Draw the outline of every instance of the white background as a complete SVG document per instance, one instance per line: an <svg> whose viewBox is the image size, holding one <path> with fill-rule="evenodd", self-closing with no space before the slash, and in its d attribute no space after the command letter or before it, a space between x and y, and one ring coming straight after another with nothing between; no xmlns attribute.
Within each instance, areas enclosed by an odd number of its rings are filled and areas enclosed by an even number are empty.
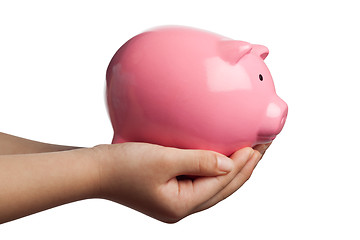
<svg viewBox="0 0 360 240"><path fill-rule="evenodd" d="M266 62L273 76L278 95L289 104L289 114L284 129L274 142L248 182L236 193L211 209L191 216L173 225L164 224L125 207L103 200L88 200L65 205L8 223L0 225L0 239L244 239L360 239L360 172L359 154L360 121L359 106L360 8L356 1L177 1L132 1L27 1L0 1L0 131L40 141L89 147L102 143L110 143L112 136L112 128L106 111L104 97L105 70L115 51L129 38L151 27L170 24L185 25L209 30L236 39L265 45L271 50Z"/></svg>

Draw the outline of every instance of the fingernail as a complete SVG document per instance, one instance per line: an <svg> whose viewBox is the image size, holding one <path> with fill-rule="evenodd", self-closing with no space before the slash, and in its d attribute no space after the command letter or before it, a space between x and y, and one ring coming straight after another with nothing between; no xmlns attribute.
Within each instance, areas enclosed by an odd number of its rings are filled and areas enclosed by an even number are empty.
<svg viewBox="0 0 360 240"><path fill-rule="evenodd" d="M234 165L233 161L231 159L224 156L218 155L217 158L217 162L219 170L225 172L229 172L233 169Z"/></svg>

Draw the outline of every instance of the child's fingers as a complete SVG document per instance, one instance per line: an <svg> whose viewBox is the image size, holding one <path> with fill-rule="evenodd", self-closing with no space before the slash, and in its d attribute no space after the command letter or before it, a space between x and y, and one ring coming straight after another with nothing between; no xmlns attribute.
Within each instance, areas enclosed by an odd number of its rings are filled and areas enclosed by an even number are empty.
<svg viewBox="0 0 360 240"><path fill-rule="evenodd" d="M214 176L223 175L233 170L234 166L233 160L221 154L214 152L210 151L194 150L182 150L181 154L177 154L173 159L172 157L173 165L171 175L171 177L182 175L201 176ZM254 151L250 148L245 148L241 151L246 158Z"/></svg>
<svg viewBox="0 0 360 240"><path fill-rule="evenodd" d="M219 202L223 200L232 194L242 186L250 177L259 160L261 159L262 154L261 154L257 151L255 151L250 160L246 162L246 163L240 170L235 177L231 179L231 182L223 189L211 198L194 209L194 212L198 212L206 209L213 206Z"/></svg>
<svg viewBox="0 0 360 240"><path fill-rule="evenodd" d="M272 143L272 142L265 144L261 144L254 147L254 150L258 151L261 155L261 156L260 160L261 159L263 155L264 155L266 151Z"/></svg>
<svg viewBox="0 0 360 240"><path fill-rule="evenodd" d="M236 153L237 157L233 159L234 161L234 169L226 175L217 176L213 177L200 177L195 179L191 182L187 181L179 181L179 192L187 197L190 205L195 207L207 201L215 196L225 188L227 188L227 185L233 181L240 171L246 164L254 153L254 150L250 148L243 148Z"/></svg>

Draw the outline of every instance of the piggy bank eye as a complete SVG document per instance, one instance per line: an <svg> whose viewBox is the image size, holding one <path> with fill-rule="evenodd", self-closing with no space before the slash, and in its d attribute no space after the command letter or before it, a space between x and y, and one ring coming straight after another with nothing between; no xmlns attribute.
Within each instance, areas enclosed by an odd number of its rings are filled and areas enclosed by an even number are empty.
<svg viewBox="0 0 360 240"><path fill-rule="evenodd" d="M262 74L259 74L259 77L260 81L263 81L263 77Z"/></svg>

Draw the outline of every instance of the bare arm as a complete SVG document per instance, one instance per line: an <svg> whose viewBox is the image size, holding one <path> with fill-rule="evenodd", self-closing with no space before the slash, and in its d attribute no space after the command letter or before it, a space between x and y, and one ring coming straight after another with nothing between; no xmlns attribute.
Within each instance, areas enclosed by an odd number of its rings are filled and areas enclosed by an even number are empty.
<svg viewBox="0 0 360 240"><path fill-rule="evenodd" d="M64 151L41 153L5 155L0 155L0 224L47 209L64 204L88 198L102 198L122 204L164 222L175 222L189 215L206 209L218 203L233 193L247 181L266 148L253 149L245 148L234 153L230 158L214 152L199 150L184 150L143 143L125 143L110 145L102 145L91 148L86 148Z"/></svg>
<svg viewBox="0 0 360 240"><path fill-rule="evenodd" d="M70 151L30 154L0 155L0 224L9 221L34 213L57 206L79 200L93 197L97 189L98 168L93 160L91 149L84 148Z"/></svg>
<svg viewBox="0 0 360 240"><path fill-rule="evenodd" d="M69 150L76 149L77 147L68 146L64 146L51 144L43 143L22 138L0 132L0 155L15 154L39 153L44 152L51 152Z"/></svg>

